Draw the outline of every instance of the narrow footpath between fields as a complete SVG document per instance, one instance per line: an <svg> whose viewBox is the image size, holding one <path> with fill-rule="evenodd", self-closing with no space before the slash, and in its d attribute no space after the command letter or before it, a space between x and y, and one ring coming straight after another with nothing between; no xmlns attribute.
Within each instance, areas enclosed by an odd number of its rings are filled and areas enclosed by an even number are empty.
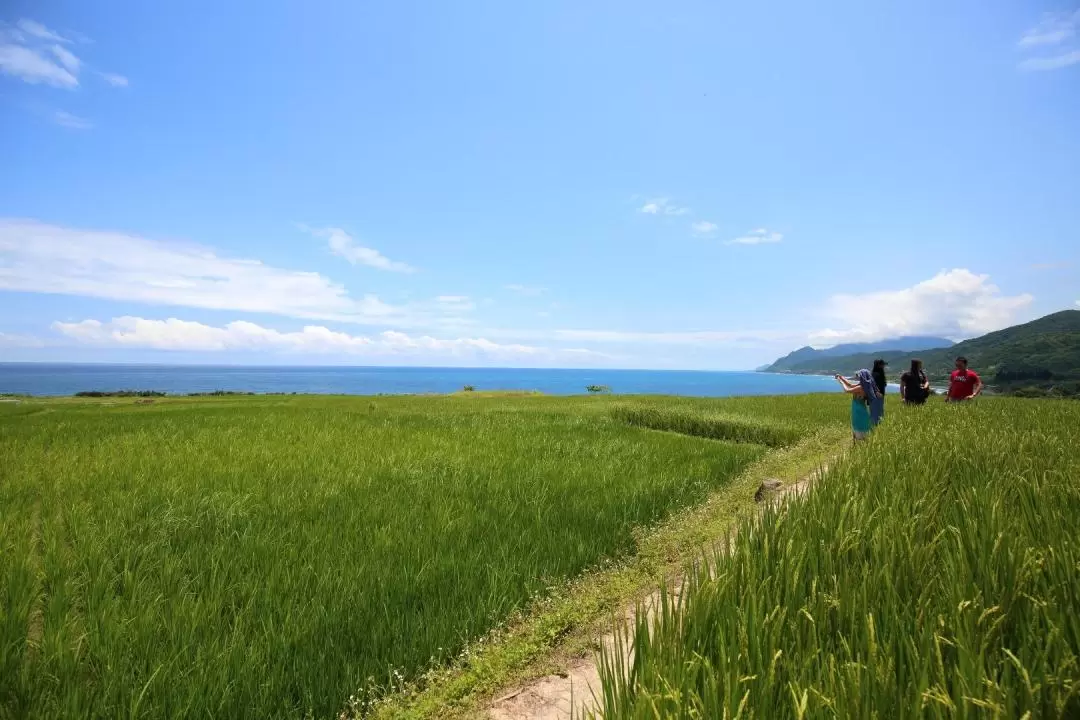
<svg viewBox="0 0 1080 720"><path fill-rule="evenodd" d="M618 642L618 636L626 630L634 627L642 612L650 623L656 610L660 605L663 591L658 589L642 600L625 607L610 631L594 641L597 651L586 656L569 659L565 669L513 687L488 706L487 715L490 720L569 720L573 718L584 718L599 712L603 689L601 684L599 654L622 655L622 667L632 667L634 649L628 644ZM778 487L759 486L763 504L777 504L805 491L816 478L827 470L827 463L823 463L820 468L791 483L782 482ZM683 574L677 573L665 588L668 595L677 600L683 587ZM734 527L725 539L729 544L734 537Z"/></svg>
<svg viewBox="0 0 1080 720"><path fill-rule="evenodd" d="M431 672L421 690L400 692L372 710L372 717L380 719L399 718L489 718L493 720L584 717L584 711L595 711L594 694L601 692L597 664L599 650L613 650L619 630L656 605L661 591L678 593L684 571L720 544L728 542L740 522L754 517L761 507L754 495L765 481L780 480L780 486L768 492L766 502L778 502L806 488L850 443L847 426L828 425L788 447L773 449L697 507L678 514L641 537L636 555L617 565L601 568L576 580L526 614L511 621L468 648L464 661L450 668Z"/></svg>

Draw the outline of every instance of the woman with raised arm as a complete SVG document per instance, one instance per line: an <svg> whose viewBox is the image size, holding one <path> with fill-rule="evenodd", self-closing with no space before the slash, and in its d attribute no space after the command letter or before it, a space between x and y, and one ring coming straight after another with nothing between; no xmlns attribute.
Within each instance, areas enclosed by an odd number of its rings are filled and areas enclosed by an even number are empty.
<svg viewBox="0 0 1080 720"><path fill-rule="evenodd" d="M846 392L852 396L851 411L851 421L853 441L865 439L869 434L872 428L870 409L870 404L878 395L874 380L869 370L863 369L858 372L854 381L850 380L839 374L834 376Z"/></svg>

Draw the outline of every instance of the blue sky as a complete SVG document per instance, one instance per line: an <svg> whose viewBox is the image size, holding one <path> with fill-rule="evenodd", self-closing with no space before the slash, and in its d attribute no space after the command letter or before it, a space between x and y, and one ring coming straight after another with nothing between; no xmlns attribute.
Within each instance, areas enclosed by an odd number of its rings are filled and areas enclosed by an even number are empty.
<svg viewBox="0 0 1080 720"><path fill-rule="evenodd" d="M748 368L797 347L909 334L967 337L1069 307L1080 301L1080 11L1076 3L872 3L436 2L299 3L270 0L257 3L5 2L0 35L0 353L4 360Z"/></svg>

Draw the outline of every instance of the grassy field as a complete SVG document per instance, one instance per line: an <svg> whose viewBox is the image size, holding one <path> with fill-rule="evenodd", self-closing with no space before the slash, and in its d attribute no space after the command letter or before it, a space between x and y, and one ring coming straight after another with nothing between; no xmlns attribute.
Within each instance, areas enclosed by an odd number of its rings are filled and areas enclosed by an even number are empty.
<svg viewBox="0 0 1080 720"><path fill-rule="evenodd" d="M603 718L818 718L823 717L1080 718L1080 404L1070 401L989 399L966 405L891 409L886 424L827 473L804 499L765 511L759 522L743 525L730 551L712 558L691 576L678 600L668 596L662 611L639 622L628 642L636 644L633 665L626 667L619 652L605 657Z"/></svg>
<svg viewBox="0 0 1080 720"><path fill-rule="evenodd" d="M463 396L412 398L261 397L136 400L126 399L33 401L0 404L0 711L13 717L334 717L355 695L361 702L453 658L465 644L583 570L632 553L640 530L700 501L764 454L824 425L844 423L846 403L835 396L742 400L612 398L482 397ZM698 428L664 422L695 413L706 419Z"/></svg>

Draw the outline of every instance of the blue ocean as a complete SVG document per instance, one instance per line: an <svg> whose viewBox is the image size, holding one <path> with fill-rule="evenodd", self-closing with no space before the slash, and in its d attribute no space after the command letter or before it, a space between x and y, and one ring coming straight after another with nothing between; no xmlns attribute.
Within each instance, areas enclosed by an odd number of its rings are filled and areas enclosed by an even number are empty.
<svg viewBox="0 0 1080 720"><path fill-rule="evenodd" d="M618 394L661 394L698 396L772 395L838 391L836 381L826 377L737 372L638 370L389 367L317 367L97 364L0 363L0 393L52 396L71 395L80 391L153 390L176 394L221 390L262 393L377 394L449 393L470 385L477 390L529 390L558 395L584 393L588 385L605 385Z"/></svg>

